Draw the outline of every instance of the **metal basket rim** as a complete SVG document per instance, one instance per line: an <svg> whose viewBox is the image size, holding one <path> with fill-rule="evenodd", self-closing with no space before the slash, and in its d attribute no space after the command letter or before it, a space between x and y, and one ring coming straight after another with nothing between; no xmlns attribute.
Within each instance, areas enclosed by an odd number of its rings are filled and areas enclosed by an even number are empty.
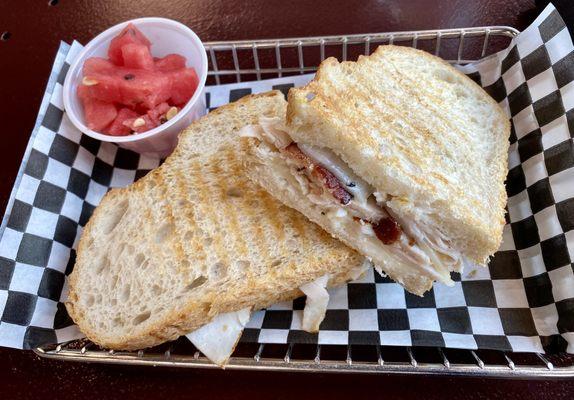
<svg viewBox="0 0 574 400"><path fill-rule="evenodd" d="M512 38L518 35L520 31L512 27L503 25L496 25L494 26L466 27L409 31L380 32L372 33L347 34L318 36L277 38L265 39L253 39L203 42L206 50L214 49L219 51L221 46L226 48L246 46L251 47L266 44L283 46L287 43L292 43L297 46L300 41L303 46L309 42L336 40L342 40L345 38L359 39L364 38L387 38L393 36L399 36L409 37L416 36L420 38L426 35L435 37L438 35L442 37L449 34L457 35L464 31L467 34L482 34L491 33L498 34Z"/></svg>
<svg viewBox="0 0 574 400"><path fill-rule="evenodd" d="M262 358L259 351L252 357L232 357L224 369L231 370L245 370L299 372L343 373L426 375L465 376L516 379L543 379L547 378L560 379L574 378L574 365L563 367L556 367L543 356L537 353L542 365L516 365L507 356L508 364L485 364L472 350L468 350L475 358L476 364L451 363L443 354L443 363L418 362L411 356L411 362L383 361L380 357L378 361L354 361L349 358L345 361L316 359L310 360L294 360L290 358L288 349L285 358ZM59 346L51 350L40 347L33 350L39 357L65 361L138 366L157 366L183 368L197 368L220 369L197 351L194 355L183 355L172 354L169 350L164 353L146 354L142 351L138 352L120 352L100 350L90 350L90 345L77 349L63 349Z"/></svg>

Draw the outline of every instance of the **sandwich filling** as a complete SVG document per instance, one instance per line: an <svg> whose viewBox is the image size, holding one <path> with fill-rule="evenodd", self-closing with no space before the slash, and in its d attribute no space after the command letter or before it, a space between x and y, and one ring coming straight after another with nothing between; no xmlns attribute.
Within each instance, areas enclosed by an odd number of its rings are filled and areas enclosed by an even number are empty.
<svg viewBox="0 0 574 400"><path fill-rule="evenodd" d="M356 175L342 159L328 149L294 142L280 119L261 117L258 125L245 126L240 132L241 136L256 137L278 153L288 168L289 180L293 185L298 185L300 190L311 202L322 210L322 214L328 216L332 224L337 225L343 224L346 231L352 230L353 235L359 235L367 247L375 254L383 247L387 254L392 255L392 262L400 263L402 268L418 268L424 270L429 277L449 285L453 284L449 271L461 271L464 260L462 254L450 246L448 239L437 229L420 222L401 217L387 205L393 196L375 191L372 186ZM383 259L390 258L383 255Z"/></svg>

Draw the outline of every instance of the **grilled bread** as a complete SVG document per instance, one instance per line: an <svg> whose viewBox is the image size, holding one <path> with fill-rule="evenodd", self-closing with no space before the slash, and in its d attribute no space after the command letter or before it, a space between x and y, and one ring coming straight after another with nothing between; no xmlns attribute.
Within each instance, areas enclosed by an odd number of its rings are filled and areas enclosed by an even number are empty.
<svg viewBox="0 0 574 400"><path fill-rule="evenodd" d="M375 194L377 205L398 224L409 240L402 246L420 261L404 262L396 259L397 251L389 246L376 246L369 236L363 220L357 222L357 216L342 214L353 205L335 193L344 205L339 208L339 219L330 216L338 207L329 207L309 200L308 189L291 180L271 175L289 174L289 157L277 152L277 146L251 141L250 169L254 170L253 178L271 193L275 193L280 186L291 185L291 196L280 199L303 213L336 237L370 258L386 273L413 293L422 294L437 280L450 284L449 271L460 271L464 263L484 265L501 244L506 198L504 183L507 172L509 121L495 101L474 82L444 61L423 51L399 46L380 46L371 56L359 56L358 62L338 62L331 57L322 63L314 79L306 87L290 89L286 119L283 128L291 140L312 157L327 150L330 164L342 170L347 169ZM434 247L444 247L446 254L435 254Z"/></svg>
<svg viewBox="0 0 574 400"><path fill-rule="evenodd" d="M128 187L111 190L104 198L85 227L79 244L76 264L69 280L70 288L66 306L72 318L89 339L106 348L133 350L152 346L174 339L208 323L217 315L247 308L257 310L279 301L296 298L302 294L298 287L326 274L331 274L330 285L342 283L351 277L350 271L362 265L364 258L335 240L299 213L285 206L247 178L241 161L246 150L236 137L238 129L247 124L255 123L259 117L284 115L286 103L281 93L275 91L248 97L214 111L194 123L181 134L175 152L158 168Z"/></svg>

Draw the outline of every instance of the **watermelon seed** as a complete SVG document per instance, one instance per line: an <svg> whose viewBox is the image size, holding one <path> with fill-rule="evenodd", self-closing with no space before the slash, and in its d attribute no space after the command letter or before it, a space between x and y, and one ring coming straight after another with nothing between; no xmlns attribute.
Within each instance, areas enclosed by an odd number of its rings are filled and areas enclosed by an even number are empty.
<svg viewBox="0 0 574 400"><path fill-rule="evenodd" d="M137 128L142 126L145 125L145 120L142 118L138 118L134 120L133 124L133 128Z"/></svg>
<svg viewBox="0 0 574 400"><path fill-rule="evenodd" d="M5 41L9 40L11 37L11 33L8 31L4 31L0 36L0 40Z"/></svg>
<svg viewBox="0 0 574 400"><path fill-rule="evenodd" d="M125 76L124 74L124 79L127 80L131 80L135 78L135 75L131 74L126 74Z"/></svg>
<svg viewBox="0 0 574 400"><path fill-rule="evenodd" d="M91 79L88 77L84 77L82 81L82 84L86 86L93 86L98 84L99 82L97 80Z"/></svg>
<svg viewBox="0 0 574 400"><path fill-rule="evenodd" d="M166 115L166 119L169 120L173 118L177 113L178 112L178 108L176 107L172 107L167 111Z"/></svg>

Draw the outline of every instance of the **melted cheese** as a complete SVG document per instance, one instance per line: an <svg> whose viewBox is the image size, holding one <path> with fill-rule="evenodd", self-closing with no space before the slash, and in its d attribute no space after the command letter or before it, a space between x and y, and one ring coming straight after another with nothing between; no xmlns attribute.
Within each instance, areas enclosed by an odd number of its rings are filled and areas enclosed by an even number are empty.
<svg viewBox="0 0 574 400"><path fill-rule="evenodd" d="M308 156L315 162L321 165L332 173L345 185L345 189L353 195L357 201L366 202L372 193L370 186L365 181L360 178L349 168L347 164L331 151L327 149L305 144L298 144L299 149Z"/></svg>
<svg viewBox="0 0 574 400"><path fill-rule="evenodd" d="M314 161L334 174L341 183L345 186L345 190L353 195L353 199L349 202L348 207L356 211L356 216L371 221L375 222L387 216L383 209L377 205L375 201L372 197L373 191L372 187L366 182L355 174L341 158L328 149L318 147L305 144L298 144L299 149Z"/></svg>

